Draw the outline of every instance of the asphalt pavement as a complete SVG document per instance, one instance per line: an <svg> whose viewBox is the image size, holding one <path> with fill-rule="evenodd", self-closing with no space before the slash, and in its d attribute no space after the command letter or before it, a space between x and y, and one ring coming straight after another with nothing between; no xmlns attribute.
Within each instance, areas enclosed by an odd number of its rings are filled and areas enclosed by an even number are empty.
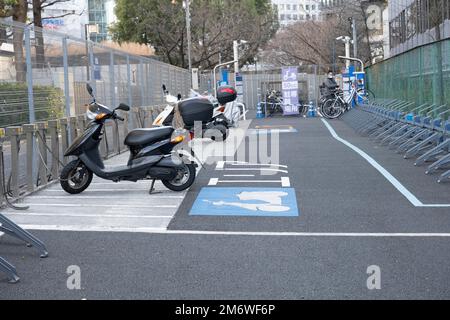
<svg viewBox="0 0 450 320"><path fill-rule="evenodd" d="M20 284L10 285L0 276L0 299L279 299L450 299L449 279L450 207L432 206L450 204L450 184L437 184L435 178L424 175L422 168L417 168L391 151L357 135L342 120L328 122L339 136L367 153L423 203L431 206L415 206L366 159L333 137L321 119L274 118L253 120L248 131L248 141L261 136L258 130L268 125L273 126L268 130L279 130L280 166L272 175L263 174L261 163L252 163L249 149L247 163L219 160L200 172L196 183L187 194L167 230L149 233L34 231L46 243L50 252L50 258L40 259L37 253L6 236L0 238L0 254L16 266L21 277ZM268 190L284 194L273 201L270 209L245 209L242 202L228 200L227 187L239 196L255 196L249 189ZM82 290L67 290L67 268L73 265L80 266ZM381 290L369 290L367 286L369 266L378 266L381 272ZM290 189L294 196L288 204L283 201ZM282 212L287 205L295 214L288 216ZM216 194L221 192L225 201L219 201ZM280 213L268 216L271 209ZM249 147L243 143L238 152ZM282 132L291 126L294 132Z"/></svg>

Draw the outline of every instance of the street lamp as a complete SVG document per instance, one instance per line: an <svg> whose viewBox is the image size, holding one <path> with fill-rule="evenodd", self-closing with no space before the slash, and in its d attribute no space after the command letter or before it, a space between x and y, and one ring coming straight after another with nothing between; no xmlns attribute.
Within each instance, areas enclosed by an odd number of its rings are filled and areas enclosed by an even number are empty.
<svg viewBox="0 0 450 320"><path fill-rule="evenodd" d="M90 35L99 33L99 28L98 24L85 24L85 33L86 53L86 58L87 80L89 81L91 80L90 69L90 64L89 45Z"/></svg>
<svg viewBox="0 0 450 320"><path fill-rule="evenodd" d="M239 80L241 81L238 81L239 71L240 73L239 66L239 46L242 45L249 43L245 40L241 40L239 41L235 40L234 42L233 40L233 44L234 62L235 60L234 67L235 70L234 73L235 86L238 93L238 102L242 102L243 86L241 78Z"/></svg>
<svg viewBox="0 0 450 320"><path fill-rule="evenodd" d="M350 37L348 36L341 36L335 39L338 41L343 41L345 44L345 54L346 58L350 58L350 46L351 42L352 42ZM346 59L346 68L348 69L350 66L350 60Z"/></svg>

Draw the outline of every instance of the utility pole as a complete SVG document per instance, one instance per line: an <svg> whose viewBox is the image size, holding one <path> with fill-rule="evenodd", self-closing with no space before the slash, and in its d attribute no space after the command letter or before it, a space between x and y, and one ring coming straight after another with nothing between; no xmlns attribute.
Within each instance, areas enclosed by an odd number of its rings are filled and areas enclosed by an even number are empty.
<svg viewBox="0 0 450 320"><path fill-rule="evenodd" d="M185 3L186 19L187 38L188 52L188 60L189 72L192 73L192 69L191 50L191 25L190 6L190 0L185 0L184 5Z"/></svg>
<svg viewBox="0 0 450 320"><path fill-rule="evenodd" d="M236 39L234 42L233 40L233 47L234 61L237 61L234 64L234 70L235 74L239 73L239 43Z"/></svg>
<svg viewBox="0 0 450 320"><path fill-rule="evenodd" d="M354 16L353 18L352 16L351 21L353 36L353 40L354 58L357 58L358 56L358 52L357 35L357 31L356 22Z"/></svg>

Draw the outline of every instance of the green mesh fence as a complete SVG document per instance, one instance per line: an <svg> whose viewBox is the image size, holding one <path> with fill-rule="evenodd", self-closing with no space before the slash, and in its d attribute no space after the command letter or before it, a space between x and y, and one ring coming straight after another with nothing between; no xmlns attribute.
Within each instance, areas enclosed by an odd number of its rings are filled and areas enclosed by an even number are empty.
<svg viewBox="0 0 450 320"><path fill-rule="evenodd" d="M415 102L418 105L426 103L431 104L435 104L440 106L446 104L450 109L450 39L442 41L414 49L367 68L367 80L369 89L373 92L377 98L389 98Z"/></svg>

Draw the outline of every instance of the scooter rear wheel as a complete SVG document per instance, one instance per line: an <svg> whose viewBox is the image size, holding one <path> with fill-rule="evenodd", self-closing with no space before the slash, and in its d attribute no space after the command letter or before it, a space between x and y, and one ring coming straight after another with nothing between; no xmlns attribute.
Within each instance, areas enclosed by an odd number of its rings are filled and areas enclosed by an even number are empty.
<svg viewBox="0 0 450 320"><path fill-rule="evenodd" d="M166 180L162 180L163 185L168 188L168 189L173 191L180 192L185 190L192 186L195 180L196 174L196 170L194 164L185 164L183 169L180 169L177 175L174 179L170 181Z"/></svg>
<svg viewBox="0 0 450 320"><path fill-rule="evenodd" d="M60 182L61 186L67 193L72 194L80 194L88 188L91 183L93 178L93 174L82 162L78 160L74 160L65 166L62 171L60 177Z"/></svg>

